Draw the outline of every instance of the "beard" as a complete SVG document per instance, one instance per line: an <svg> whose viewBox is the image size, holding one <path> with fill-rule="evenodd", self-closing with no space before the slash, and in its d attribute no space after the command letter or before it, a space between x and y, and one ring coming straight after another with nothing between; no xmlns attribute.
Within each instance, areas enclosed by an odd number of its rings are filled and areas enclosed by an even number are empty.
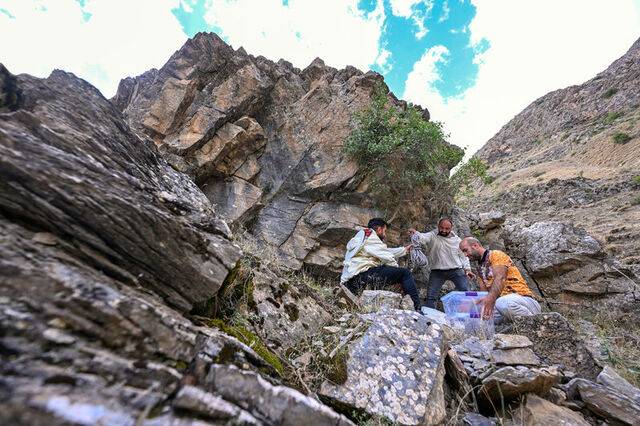
<svg viewBox="0 0 640 426"><path fill-rule="evenodd" d="M447 237L450 235L450 232L444 232L438 231L438 235L440 236Z"/></svg>
<svg viewBox="0 0 640 426"><path fill-rule="evenodd" d="M482 260L482 256L478 253L471 253L470 258L470 259L474 261L479 262Z"/></svg>

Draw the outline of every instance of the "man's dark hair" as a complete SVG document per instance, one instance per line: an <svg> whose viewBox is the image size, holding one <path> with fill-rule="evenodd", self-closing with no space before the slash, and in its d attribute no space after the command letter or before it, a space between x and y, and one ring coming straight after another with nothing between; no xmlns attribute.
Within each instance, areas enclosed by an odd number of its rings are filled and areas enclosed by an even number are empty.
<svg viewBox="0 0 640 426"><path fill-rule="evenodd" d="M447 221L452 225L453 225L453 223L452 218L444 216L446 217L441 217L438 222L438 224L439 226L442 222Z"/></svg>
<svg viewBox="0 0 640 426"><path fill-rule="evenodd" d="M367 227L371 229L376 229L377 227L381 227L388 226L388 224L384 219L380 218L373 218L369 220Z"/></svg>

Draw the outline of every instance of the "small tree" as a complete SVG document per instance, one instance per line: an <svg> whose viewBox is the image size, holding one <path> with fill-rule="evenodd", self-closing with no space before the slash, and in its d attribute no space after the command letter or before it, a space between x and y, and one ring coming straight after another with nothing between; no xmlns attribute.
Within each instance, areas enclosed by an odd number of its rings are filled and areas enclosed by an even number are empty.
<svg viewBox="0 0 640 426"><path fill-rule="evenodd" d="M389 104L387 96L388 91L384 83L376 86L370 106L354 116L355 127L345 142L344 149L347 155L355 161L361 168L368 170L371 180L372 196L378 207L383 210L392 221L400 211L406 212L407 219L416 219L415 214L421 213L426 207L432 215L439 214L448 209L452 201L453 192L449 178L449 170L463 158L464 151L447 143L440 123L425 120L419 110L410 104L404 111Z"/></svg>

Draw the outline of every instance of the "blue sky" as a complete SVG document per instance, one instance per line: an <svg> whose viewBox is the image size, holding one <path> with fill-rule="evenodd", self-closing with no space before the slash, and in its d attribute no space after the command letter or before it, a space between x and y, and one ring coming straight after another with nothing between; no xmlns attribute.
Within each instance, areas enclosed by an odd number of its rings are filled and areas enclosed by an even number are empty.
<svg viewBox="0 0 640 426"><path fill-rule="evenodd" d="M108 97L114 96L119 80L161 65L191 36L200 31L214 31L235 48L243 47L250 53L276 60L283 58L302 69L317 56L338 69L348 65L379 71L397 96L429 108L433 119L444 122L452 142L475 151L510 119L532 101L550 91L589 79L625 52L640 35L640 0L336 0L0 0L0 60L13 72L46 77L55 67L71 71L95 85Z"/></svg>

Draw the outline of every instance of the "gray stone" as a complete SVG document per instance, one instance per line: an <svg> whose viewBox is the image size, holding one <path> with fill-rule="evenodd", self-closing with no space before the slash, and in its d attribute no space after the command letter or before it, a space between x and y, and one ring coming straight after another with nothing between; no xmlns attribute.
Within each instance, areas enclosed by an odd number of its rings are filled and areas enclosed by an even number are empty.
<svg viewBox="0 0 640 426"><path fill-rule="evenodd" d="M210 203L191 180L169 167L148 140L139 139L114 108L96 89L71 74L55 70L47 79L39 79L25 75L16 76L16 83L21 93L21 101L16 112L3 115L0 125L2 131L0 169L0 200L5 216L20 218L21 222L57 237L57 247L68 256L84 261L130 285L144 287L164 297L169 303L183 311L190 310L195 302L203 302L216 292L239 258L240 250L228 240L231 236L228 226L214 213Z"/></svg>
<svg viewBox="0 0 640 426"><path fill-rule="evenodd" d="M192 386L183 386L172 401L172 406L180 410L188 411L202 417L221 420L242 417L244 421L241 423L248 425L259 425L261 423L247 412L217 396Z"/></svg>
<svg viewBox="0 0 640 426"><path fill-rule="evenodd" d="M540 365L540 360L536 354L529 348L515 348L511 349L494 349L491 354L491 359L495 364L502 365L527 365L536 366Z"/></svg>
<svg viewBox="0 0 640 426"><path fill-rule="evenodd" d="M494 210L489 212L482 212L478 214L478 228L485 230L489 230L498 227L504 223L506 219L506 215L499 211Z"/></svg>
<svg viewBox="0 0 640 426"><path fill-rule="evenodd" d="M467 413L462 420L462 424L470 426L494 426L498 424L497 419L493 417L486 417L478 413Z"/></svg>
<svg viewBox="0 0 640 426"><path fill-rule="evenodd" d="M597 383L610 388L633 401L640 406L640 389L636 388L623 378L611 367L606 365L596 379Z"/></svg>
<svg viewBox="0 0 640 426"><path fill-rule="evenodd" d="M445 343L441 326L432 322L429 326L427 319L418 313L399 310L382 310L376 313L362 315L363 320L371 322L364 335L351 343L348 347L347 374L346 382L340 385L325 381L320 390L321 397L332 403L386 418L390 421L408 425L419 424L436 424L443 420L445 415L444 396L442 388L444 376Z"/></svg>
<svg viewBox="0 0 640 426"><path fill-rule="evenodd" d="M534 394L527 394L522 404L517 408L513 410L515 423L527 426L545 426L549 425L568 426L589 426L589 424L580 413L571 410L554 404Z"/></svg>
<svg viewBox="0 0 640 426"><path fill-rule="evenodd" d="M383 290L364 290L359 297L359 303L363 312L367 313L374 312L384 309L396 309L413 310L413 304L408 296L403 297L401 294L395 292Z"/></svg>
<svg viewBox="0 0 640 426"><path fill-rule="evenodd" d="M555 385L559 382L560 374L558 370L554 367L540 368L531 368L521 366L517 367L503 367L492 373L482 381L482 386L478 392L478 397L485 405L489 405L490 400L493 404L500 404L502 399L509 401L520 395L528 393L534 393L538 395L544 395Z"/></svg>
<svg viewBox="0 0 640 426"><path fill-rule="evenodd" d="M248 411L257 418L271 424L277 424L294 426L305 424L340 426L354 425L345 417L336 413L328 407L311 398L306 396L295 390L282 386L272 385L256 373L239 369L233 366L217 365L212 365L205 382L207 389L220 395L226 400L235 404Z"/></svg>
<svg viewBox="0 0 640 426"><path fill-rule="evenodd" d="M512 334L502 334L498 333L494 335L494 347L498 349L503 349L526 348L531 347L533 344L529 338L525 336L516 335Z"/></svg>
<svg viewBox="0 0 640 426"><path fill-rule="evenodd" d="M640 419L640 405L626 396L617 392L612 388L601 385L582 379L576 379L577 389L581 399L589 410L602 417L632 425L637 424L638 419Z"/></svg>
<svg viewBox="0 0 640 426"><path fill-rule="evenodd" d="M557 313L544 313L538 315L516 318L513 323L513 328L516 333L529 337L533 344L532 349L542 362L548 365L560 365L562 369L574 371L578 376L590 379L595 379L601 369L576 332L563 316Z"/></svg>

